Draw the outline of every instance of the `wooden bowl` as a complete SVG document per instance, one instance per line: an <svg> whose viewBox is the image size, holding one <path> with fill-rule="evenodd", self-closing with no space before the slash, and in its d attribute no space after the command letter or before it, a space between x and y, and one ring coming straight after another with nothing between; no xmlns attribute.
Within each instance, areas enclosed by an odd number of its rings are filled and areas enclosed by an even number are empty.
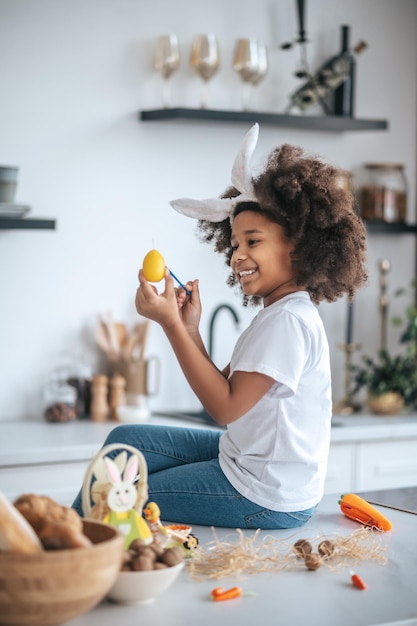
<svg viewBox="0 0 417 626"><path fill-rule="evenodd" d="M0 626L56 626L90 610L104 598L114 583L119 573L123 556L123 548L124 538L115 528L99 522L83 521L84 532L93 543L92 547L51 551L44 551L38 554L26 555L0 551Z"/></svg>

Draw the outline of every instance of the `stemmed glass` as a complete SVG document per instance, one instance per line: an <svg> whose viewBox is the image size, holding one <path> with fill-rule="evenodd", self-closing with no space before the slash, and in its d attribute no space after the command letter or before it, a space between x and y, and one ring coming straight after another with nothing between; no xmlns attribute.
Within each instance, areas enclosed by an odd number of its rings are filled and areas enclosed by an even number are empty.
<svg viewBox="0 0 417 626"><path fill-rule="evenodd" d="M252 90L252 87L259 84L267 74L268 70L268 58L266 46L255 38L242 38L236 40L233 56L233 69L237 72L244 84L242 92L242 106L243 110L249 110Z"/></svg>
<svg viewBox="0 0 417 626"><path fill-rule="evenodd" d="M162 77L164 82L163 93L163 105L165 109L171 106L171 76L178 70L180 63L180 58L177 34L160 35L156 40L154 54L154 68Z"/></svg>
<svg viewBox="0 0 417 626"><path fill-rule="evenodd" d="M190 63L192 67L203 80L201 96L201 108L207 108L208 104L208 92L209 82L218 70L220 66L220 59L218 42L216 36L212 33L200 35L195 37L192 43L190 58Z"/></svg>

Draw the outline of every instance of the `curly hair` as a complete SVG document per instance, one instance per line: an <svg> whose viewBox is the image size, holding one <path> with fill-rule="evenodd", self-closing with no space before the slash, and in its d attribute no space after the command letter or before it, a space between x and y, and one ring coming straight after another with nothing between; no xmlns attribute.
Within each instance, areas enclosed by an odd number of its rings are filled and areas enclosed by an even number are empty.
<svg viewBox="0 0 417 626"><path fill-rule="evenodd" d="M358 289L367 283L366 258L366 228L357 211L353 194L341 185L343 171L324 162L319 158L306 155L302 148L285 144L274 149L269 156L264 171L253 179L256 202L237 203L233 213L233 217L246 210L259 212L272 222L279 224L283 229L285 234L294 245L292 259L297 285L304 286L316 304L324 300L332 302L346 294L351 300ZM226 263L230 268L232 252L230 244L231 232L230 219L215 223L199 219L197 227L202 241L213 244L216 252L224 253ZM230 187L220 196L230 198L238 196L239 192L234 187ZM258 296L244 296L243 303L259 304L261 300ZM226 280L230 286L237 286L237 280L233 274Z"/></svg>

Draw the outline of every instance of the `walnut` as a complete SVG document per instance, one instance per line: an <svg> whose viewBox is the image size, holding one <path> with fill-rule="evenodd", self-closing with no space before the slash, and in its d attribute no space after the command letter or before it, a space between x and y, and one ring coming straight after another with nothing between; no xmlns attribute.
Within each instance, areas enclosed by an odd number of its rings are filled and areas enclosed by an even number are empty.
<svg viewBox="0 0 417 626"><path fill-rule="evenodd" d="M321 556L325 558L329 558L334 555L335 551L335 547L333 543L332 542L328 540L323 540L318 546L318 551Z"/></svg>
<svg viewBox="0 0 417 626"><path fill-rule="evenodd" d="M305 539L301 539L297 541L296 541L293 547L294 552L296 553L297 557L301 558L305 558L306 555L311 553L312 551L312 546L310 542Z"/></svg>
<svg viewBox="0 0 417 626"><path fill-rule="evenodd" d="M317 570L320 566L321 565L320 560L320 556L317 554L310 553L305 555L304 560L307 569L312 570Z"/></svg>

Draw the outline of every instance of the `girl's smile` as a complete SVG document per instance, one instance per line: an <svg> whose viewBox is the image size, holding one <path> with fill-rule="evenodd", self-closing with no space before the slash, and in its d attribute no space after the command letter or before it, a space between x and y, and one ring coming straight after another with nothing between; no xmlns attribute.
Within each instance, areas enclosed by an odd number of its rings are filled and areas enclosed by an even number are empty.
<svg viewBox="0 0 417 626"><path fill-rule="evenodd" d="M285 236L283 228L276 223L272 222L264 215L255 211L245 210L238 214L233 221L231 241L232 250L231 267L245 294L263 297L265 307L291 292L300 290L294 279L294 270L291 257L294 247L293 243Z"/></svg>

